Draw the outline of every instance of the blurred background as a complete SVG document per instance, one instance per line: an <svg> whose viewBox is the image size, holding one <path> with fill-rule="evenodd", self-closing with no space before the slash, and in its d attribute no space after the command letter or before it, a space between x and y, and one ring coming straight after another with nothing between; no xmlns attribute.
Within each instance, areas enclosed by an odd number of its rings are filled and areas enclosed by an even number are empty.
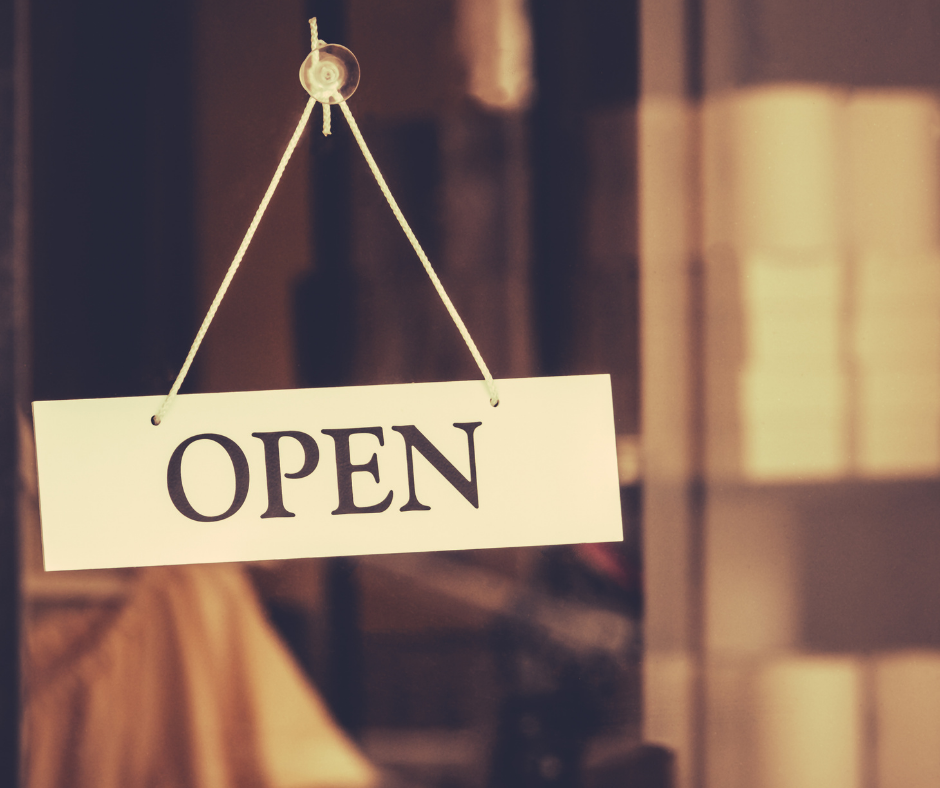
<svg viewBox="0 0 940 788"><path fill-rule="evenodd" d="M3 631L12 633L0 655L0 752L24 785L278 785L552 786L726 788L923 788L940 785L940 68L940 7L931 0L305 0L167 0L156 7L100 0L2 0L0 39L0 354L0 539ZM310 45L308 17L317 16L321 39L349 46L361 62L362 84L349 103L382 170L496 378L605 372L612 376L624 526L623 544L297 561L173 570L42 573L28 410L30 400L158 394L168 390L307 101L296 75ZM183 393L477 378L478 371L373 181L338 111L325 138L316 112L200 352ZM283 766L315 739L347 765L331 774ZM276 749L288 720L311 737Z"/></svg>

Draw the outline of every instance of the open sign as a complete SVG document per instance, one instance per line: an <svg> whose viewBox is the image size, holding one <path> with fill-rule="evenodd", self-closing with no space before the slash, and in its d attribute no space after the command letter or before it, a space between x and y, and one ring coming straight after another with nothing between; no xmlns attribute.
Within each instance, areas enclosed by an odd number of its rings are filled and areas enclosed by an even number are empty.
<svg viewBox="0 0 940 788"><path fill-rule="evenodd" d="M492 408L480 382L435 383L179 396L159 427L149 422L158 397L34 402L45 569L73 569L611 541L622 538L610 380L607 375L501 380L499 408Z"/></svg>

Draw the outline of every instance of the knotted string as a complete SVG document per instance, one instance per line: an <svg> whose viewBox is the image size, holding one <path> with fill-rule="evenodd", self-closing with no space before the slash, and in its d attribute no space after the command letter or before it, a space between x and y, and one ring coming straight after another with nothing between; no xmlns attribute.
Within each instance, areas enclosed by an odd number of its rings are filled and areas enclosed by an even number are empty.
<svg viewBox="0 0 940 788"><path fill-rule="evenodd" d="M318 35L317 17L312 17L309 22L311 33L311 49L313 56L314 62L319 61L319 47L325 45L326 42L319 40ZM329 136L331 133L331 110L329 102L322 102L323 121L322 132L323 136Z"/></svg>

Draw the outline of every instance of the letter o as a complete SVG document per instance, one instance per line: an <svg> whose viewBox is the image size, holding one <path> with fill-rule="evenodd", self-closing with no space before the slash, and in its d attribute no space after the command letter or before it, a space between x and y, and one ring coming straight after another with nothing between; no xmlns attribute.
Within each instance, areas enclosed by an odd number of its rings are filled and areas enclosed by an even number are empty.
<svg viewBox="0 0 940 788"><path fill-rule="evenodd" d="M216 522L227 518L235 514L245 502L249 488L249 470L246 456L233 440L218 434L200 434L187 439L175 449L170 459L167 471L167 486L170 498L177 509L187 518L200 522ZM190 445L199 440L211 440L219 444L229 455L235 474L235 494L231 505L224 513L214 516L207 516L196 511L190 504L183 488L181 473L181 465L184 452Z"/></svg>

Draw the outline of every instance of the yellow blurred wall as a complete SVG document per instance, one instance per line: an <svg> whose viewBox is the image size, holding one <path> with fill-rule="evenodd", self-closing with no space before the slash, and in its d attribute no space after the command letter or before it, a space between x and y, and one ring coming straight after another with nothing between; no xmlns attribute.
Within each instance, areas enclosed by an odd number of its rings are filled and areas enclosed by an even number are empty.
<svg viewBox="0 0 940 788"><path fill-rule="evenodd" d="M644 538L646 585L645 725L647 737L679 750L679 785L739 788L932 786L940 782L940 707L910 694L916 685L932 699L940 651L940 630L933 614L940 602L940 557L936 548L940 509L940 221L938 149L940 70L930 62L940 30L936 11L927 2L872 2L836 8L770 0L679 2L642 3L643 89L640 110L640 168L643 362Z"/></svg>

